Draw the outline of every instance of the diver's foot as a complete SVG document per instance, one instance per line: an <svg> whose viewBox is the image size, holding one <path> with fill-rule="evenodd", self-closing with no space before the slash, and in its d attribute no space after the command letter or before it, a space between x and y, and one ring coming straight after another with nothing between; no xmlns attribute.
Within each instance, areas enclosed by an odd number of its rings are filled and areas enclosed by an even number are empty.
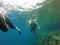
<svg viewBox="0 0 60 45"><path fill-rule="evenodd" d="M19 31L19 35L21 35L21 31Z"/></svg>

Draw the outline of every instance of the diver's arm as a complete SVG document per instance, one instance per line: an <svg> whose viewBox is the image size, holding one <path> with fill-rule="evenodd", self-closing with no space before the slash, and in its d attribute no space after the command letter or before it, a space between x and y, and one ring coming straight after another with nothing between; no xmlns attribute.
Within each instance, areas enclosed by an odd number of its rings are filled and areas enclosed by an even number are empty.
<svg viewBox="0 0 60 45"><path fill-rule="evenodd" d="M27 29L30 24L31 24L31 20L30 21L29 19L28 24L26 27Z"/></svg>
<svg viewBox="0 0 60 45"><path fill-rule="evenodd" d="M29 22L28 25L24 28L29 28L27 27L31 24Z"/></svg>
<svg viewBox="0 0 60 45"><path fill-rule="evenodd" d="M40 27L38 23L36 22L38 28L40 31Z"/></svg>

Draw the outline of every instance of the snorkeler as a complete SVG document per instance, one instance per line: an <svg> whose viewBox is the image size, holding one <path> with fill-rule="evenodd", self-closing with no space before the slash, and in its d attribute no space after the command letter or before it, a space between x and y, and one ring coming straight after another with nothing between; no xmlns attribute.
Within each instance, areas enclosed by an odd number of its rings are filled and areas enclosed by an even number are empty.
<svg viewBox="0 0 60 45"><path fill-rule="evenodd" d="M20 35L21 33L21 32L19 28L14 26L11 21L8 17L0 13L0 28L3 32L7 32L8 30L8 28L14 29L18 31Z"/></svg>
<svg viewBox="0 0 60 45"><path fill-rule="evenodd" d="M30 25L31 27L31 32L35 31L33 32L36 33L36 29L37 23L33 20L32 20Z"/></svg>
<svg viewBox="0 0 60 45"><path fill-rule="evenodd" d="M35 33L36 35L36 30L37 26L40 31L40 28L38 24L35 19L32 19L30 20L28 26L29 24L31 26L31 30L30 31Z"/></svg>

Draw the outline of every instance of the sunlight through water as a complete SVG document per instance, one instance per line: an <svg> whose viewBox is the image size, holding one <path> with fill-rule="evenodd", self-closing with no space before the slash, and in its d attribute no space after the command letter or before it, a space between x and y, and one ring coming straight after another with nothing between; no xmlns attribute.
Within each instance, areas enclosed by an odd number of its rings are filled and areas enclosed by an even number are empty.
<svg viewBox="0 0 60 45"><path fill-rule="evenodd" d="M40 4L46 1L47 0L21 0L23 1L19 0L12 0L14 1L10 0L0 0L1 3L2 1L2 7L5 8L7 9L5 10L9 10L13 9L21 11L28 11L34 9L36 9L42 7L42 4Z"/></svg>

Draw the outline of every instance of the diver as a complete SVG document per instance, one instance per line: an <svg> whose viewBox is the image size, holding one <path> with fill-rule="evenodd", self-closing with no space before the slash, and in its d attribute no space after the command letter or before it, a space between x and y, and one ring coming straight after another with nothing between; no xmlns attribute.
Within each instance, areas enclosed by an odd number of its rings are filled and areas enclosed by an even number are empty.
<svg viewBox="0 0 60 45"><path fill-rule="evenodd" d="M30 25L31 27L31 32L37 33L36 32L36 28L37 24L33 19Z"/></svg>
<svg viewBox="0 0 60 45"><path fill-rule="evenodd" d="M27 28L28 26L29 25L30 25L31 29L30 32L34 32L34 34L36 34L36 30L37 26L40 31L40 28L38 24L35 19L31 19L30 21L29 19L29 24L28 23Z"/></svg>
<svg viewBox="0 0 60 45"><path fill-rule="evenodd" d="M21 32L19 28L14 26L9 18L1 13L0 14L0 28L3 32L7 32L8 30L8 28L14 29L18 31L20 35L21 33Z"/></svg>

